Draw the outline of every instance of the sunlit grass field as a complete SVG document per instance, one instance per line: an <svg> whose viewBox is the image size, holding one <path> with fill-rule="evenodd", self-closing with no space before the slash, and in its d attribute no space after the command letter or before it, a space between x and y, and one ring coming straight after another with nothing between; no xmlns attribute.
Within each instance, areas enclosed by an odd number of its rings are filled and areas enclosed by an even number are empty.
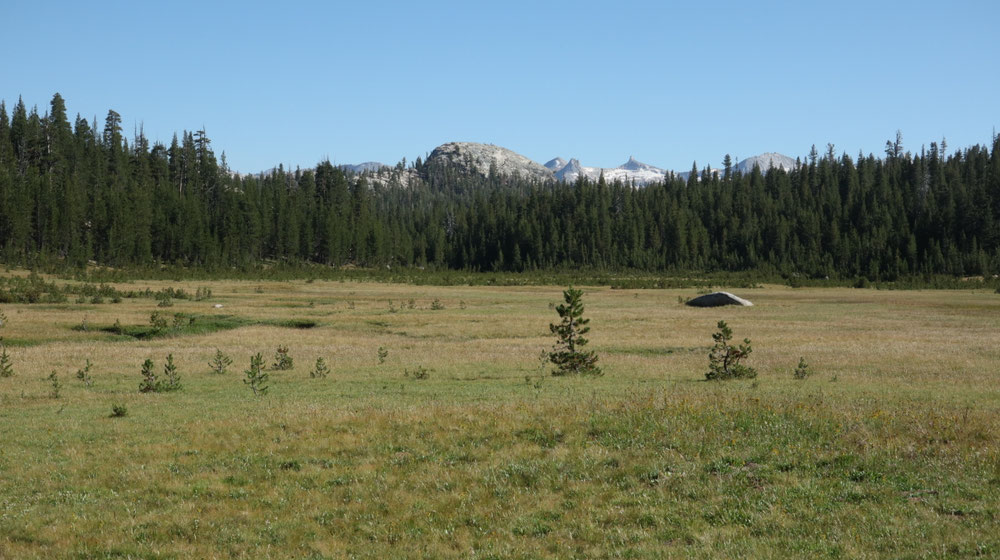
<svg viewBox="0 0 1000 560"><path fill-rule="evenodd" d="M5 339L15 375L0 379L0 558L923 558L1000 557L1000 295L985 291L889 291L776 287L739 290L755 307L696 309L678 303L696 291L585 289L584 300L603 377L553 377L540 355L555 342L549 331L563 287L436 287L328 281L232 282L136 282L121 289L210 288L207 300L174 299L168 308L151 299L124 299L119 303L3 304ZM720 318L754 346L748 363L760 372L754 381L705 382L711 337ZM251 355L261 352L269 365L278 346L287 346L295 364L290 371L269 371L269 394L256 398L243 380ZM148 357L160 372L169 353L180 370L182 390L164 393L139 393L140 367ZM175 313L194 318L194 323L145 336L155 310L172 322ZM217 349L234 358L227 374L212 374L209 364ZM327 378L312 378L309 372L321 356L331 368ZM791 376L801 356L813 374L804 381ZM89 358L92 386L74 377ZM110 417L115 404L128 410L124 417ZM428 379L413 378L418 367L428 370ZM62 386L54 397L51 372Z"/></svg>

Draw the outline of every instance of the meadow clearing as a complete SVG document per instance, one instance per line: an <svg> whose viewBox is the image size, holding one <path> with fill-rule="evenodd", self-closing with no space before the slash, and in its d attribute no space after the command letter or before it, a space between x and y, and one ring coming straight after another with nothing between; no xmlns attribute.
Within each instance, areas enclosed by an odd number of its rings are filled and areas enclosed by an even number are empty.
<svg viewBox="0 0 1000 560"><path fill-rule="evenodd" d="M0 559L15 558L919 558L1000 557L1000 295L985 290L889 291L771 286L733 291L754 301L755 307L694 309L678 302L696 295L695 289L634 290L584 287L584 304L603 377L553 377L540 355L555 342L548 330L564 287L442 287L331 281L135 281L119 289L211 289L207 299L172 299L168 308L147 297L110 302L2 304L4 337L15 375L0 378ZM711 337L720 318L753 343L754 380L705 382ZM287 347L293 369L269 372L269 393L257 398L243 381L252 355L259 352L270 365L279 346ZM170 353L183 385L179 391L139 393L141 365L150 358L160 372ZM227 373L213 373L208 365L218 349L234 359ZM800 356L809 363L810 378L792 379ZM309 376L320 356L331 369L326 377ZM169 326L150 331L151 313L159 311ZM90 386L74 374L90 360Z"/></svg>

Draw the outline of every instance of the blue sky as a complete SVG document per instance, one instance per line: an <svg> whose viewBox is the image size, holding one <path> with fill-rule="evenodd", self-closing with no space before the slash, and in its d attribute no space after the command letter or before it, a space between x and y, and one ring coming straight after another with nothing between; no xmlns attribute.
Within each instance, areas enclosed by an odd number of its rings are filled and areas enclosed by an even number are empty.
<svg viewBox="0 0 1000 560"><path fill-rule="evenodd" d="M142 123L148 137L167 143L175 131L205 128L217 153L225 151L231 168L250 173L277 165L308 167L327 157L336 163L412 160L446 141L479 141L505 146L543 163L554 156L578 157L584 165L617 166L630 157L668 168L687 171L694 162L719 166L725 153L741 158L770 150L803 157L812 145L834 144L838 152L882 154L885 141L901 129L907 150L946 137L950 150L988 141L1000 119L1000 1L918 2L626 2L243 2L56 2L9 0L1 7L5 54L0 60L0 96L11 110L19 95L44 113L54 91L63 94L70 111L102 122L109 108L119 112L128 131Z"/></svg>

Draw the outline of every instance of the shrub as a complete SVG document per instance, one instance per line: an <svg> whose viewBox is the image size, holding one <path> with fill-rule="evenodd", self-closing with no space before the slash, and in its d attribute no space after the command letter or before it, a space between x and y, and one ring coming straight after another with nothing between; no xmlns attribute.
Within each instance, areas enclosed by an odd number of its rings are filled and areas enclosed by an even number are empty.
<svg viewBox="0 0 1000 560"><path fill-rule="evenodd" d="M158 390L163 391L172 391L179 390L181 386L179 373L174 363L172 354L168 354L164 368L164 378L162 385Z"/></svg>
<svg viewBox="0 0 1000 560"><path fill-rule="evenodd" d="M808 370L808 364L805 362L803 357L800 357L800 360L798 364L793 373L793 378L799 380L803 380L809 377L813 373Z"/></svg>
<svg viewBox="0 0 1000 560"><path fill-rule="evenodd" d="M193 325L195 321L195 317L186 315L181 313L178 313L174 315L171 325L171 329L181 329L188 326Z"/></svg>
<svg viewBox="0 0 1000 560"><path fill-rule="evenodd" d="M0 343L0 377L12 377L14 374L13 363L6 349L7 348Z"/></svg>
<svg viewBox="0 0 1000 560"><path fill-rule="evenodd" d="M164 379L160 379L155 372L155 363L150 359L146 359L143 364L141 370L142 379L139 388L140 392L167 392L181 389L180 377L175 364L174 365L172 353L167 355L167 362L163 369Z"/></svg>
<svg viewBox="0 0 1000 560"><path fill-rule="evenodd" d="M731 330L725 322L720 320L717 325L719 332L712 335L715 343L709 354L710 362L710 368L706 375L707 380L720 380L756 377L757 373L753 368L740 364L742 360L748 357L752 351L750 340L745 338L743 344L736 346L730 344L733 335Z"/></svg>
<svg viewBox="0 0 1000 560"><path fill-rule="evenodd" d="M276 350L274 358L275 362L270 368L274 370L289 370L293 368L293 358L289 355L288 347L279 346Z"/></svg>
<svg viewBox="0 0 1000 560"><path fill-rule="evenodd" d="M90 375L92 364L90 360L86 358L85 366L82 368L77 370L76 374L76 378L84 382L86 386L90 387L92 384L92 379Z"/></svg>
<svg viewBox="0 0 1000 560"><path fill-rule="evenodd" d="M322 357L317 358L313 371L312 369L310 372L310 378L326 378L329 372L329 369Z"/></svg>
<svg viewBox="0 0 1000 560"><path fill-rule="evenodd" d="M428 379L431 371L421 366L417 366L413 371L407 370L409 369L404 370L404 377L411 378L417 380L421 380Z"/></svg>
<svg viewBox="0 0 1000 560"><path fill-rule="evenodd" d="M50 391L49 396L54 399L58 399L60 396L60 391L62 386L58 379L58 374L54 369L47 378L50 383Z"/></svg>
<svg viewBox="0 0 1000 560"><path fill-rule="evenodd" d="M112 411L110 415L111 418L119 418L127 416L127 409L124 405L118 404L112 404Z"/></svg>
<svg viewBox="0 0 1000 560"><path fill-rule="evenodd" d="M142 379L140 383L139 390L141 392L155 392L160 384L154 369L154 362L150 359L146 359L141 368Z"/></svg>
<svg viewBox="0 0 1000 560"><path fill-rule="evenodd" d="M244 372L246 376L244 383L248 385L256 396L262 396L266 394L269 387L265 385L268 379L268 374L264 368L262 355L259 353L251 357L250 368Z"/></svg>
<svg viewBox="0 0 1000 560"><path fill-rule="evenodd" d="M379 365L384 364L389 352L386 348L380 346L377 351L377 356Z"/></svg>
<svg viewBox="0 0 1000 560"><path fill-rule="evenodd" d="M150 324L152 328L156 331L161 331L167 329L168 323L166 317L162 315L159 311L153 311L150 316Z"/></svg>
<svg viewBox="0 0 1000 560"><path fill-rule="evenodd" d="M435 298L432 302L431 307L432 310L441 310L446 309L444 305L439 299Z"/></svg>
<svg viewBox="0 0 1000 560"><path fill-rule="evenodd" d="M601 369L594 364L599 360L594 352L584 352L579 349L587 344L588 340L582 336L591 330L587 325L589 320L582 317L584 309L582 301L582 291L570 287L562 293L565 303L556 307L557 312L561 319L560 324L550 324L550 331L557 336L557 341L549 355L549 361L556 366L553 375L579 374L596 375L602 375Z"/></svg>
<svg viewBox="0 0 1000 560"><path fill-rule="evenodd" d="M223 374L227 373L227 368L231 365L233 360L219 349L217 349L215 356L209 364L212 371L217 374Z"/></svg>

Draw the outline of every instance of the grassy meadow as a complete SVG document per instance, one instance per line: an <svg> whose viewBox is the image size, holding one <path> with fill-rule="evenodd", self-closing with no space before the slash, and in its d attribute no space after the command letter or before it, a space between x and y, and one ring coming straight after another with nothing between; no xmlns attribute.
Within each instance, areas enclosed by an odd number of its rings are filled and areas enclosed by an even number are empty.
<svg viewBox="0 0 1000 560"><path fill-rule="evenodd" d="M600 355L603 377L554 377L539 355L550 348L562 287L423 286L333 281L135 281L118 289L211 289L208 299L173 299L168 308L147 297L100 303L0 304L7 321L1 330L15 375L0 378L0 558L1000 558L1000 296L990 291L889 291L768 286L734 291L756 303L750 308L695 309L679 304L697 291L584 288L591 349ZM720 318L753 343L754 380L705 382L711 337ZM251 355L260 352L270 365L278 346L287 346L295 367L270 373L268 394L256 398L243 380ZM139 393L141 364L151 358L159 374L170 353L182 378L179 392ZM208 364L218 349L235 360L225 374L213 373ZM791 376L801 356L813 374L804 381ZM321 356L331 369L327 378L309 376ZM90 359L90 387L74 375ZM169 322L167 328L150 328L153 311ZM52 371L61 386L53 396ZM128 412L111 418L114 405Z"/></svg>

